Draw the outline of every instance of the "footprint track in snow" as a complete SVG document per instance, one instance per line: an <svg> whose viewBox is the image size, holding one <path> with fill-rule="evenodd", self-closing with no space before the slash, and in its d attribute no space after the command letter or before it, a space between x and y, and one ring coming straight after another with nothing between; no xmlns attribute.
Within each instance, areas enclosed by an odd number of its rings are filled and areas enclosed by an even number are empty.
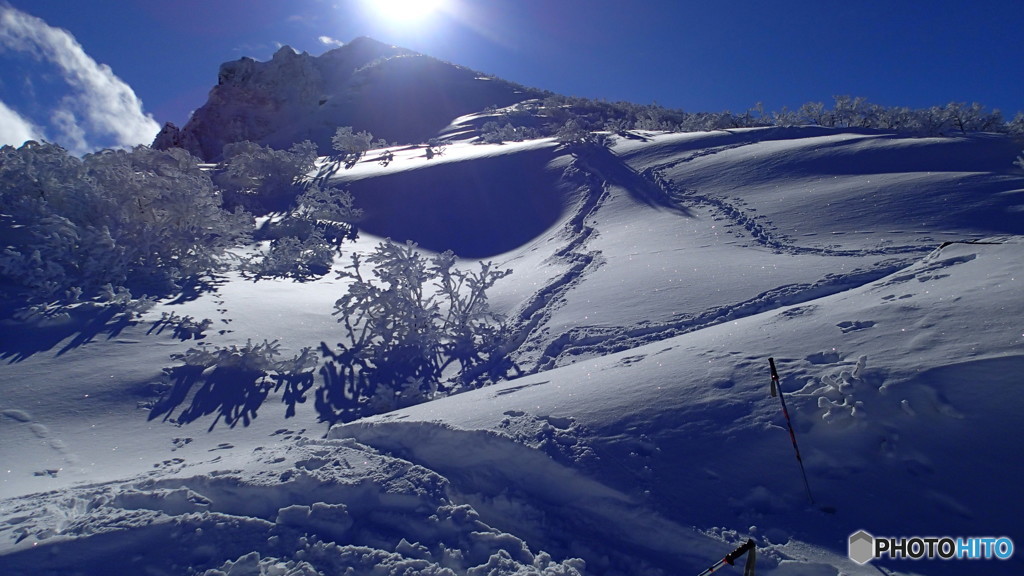
<svg viewBox="0 0 1024 576"><path fill-rule="evenodd" d="M66 443L60 438L54 435L48 426L35 420L31 413L23 410L13 408L0 410L0 423L9 422L14 424L27 426L28 430L46 446L61 456L65 464L71 465L79 462L79 457L70 451ZM34 472L34 476L43 476L56 477L63 468L49 468Z"/></svg>
<svg viewBox="0 0 1024 576"><path fill-rule="evenodd" d="M845 334L846 333L863 330L874 327L876 323L873 321L862 321L857 320L853 321L843 321L835 325Z"/></svg>

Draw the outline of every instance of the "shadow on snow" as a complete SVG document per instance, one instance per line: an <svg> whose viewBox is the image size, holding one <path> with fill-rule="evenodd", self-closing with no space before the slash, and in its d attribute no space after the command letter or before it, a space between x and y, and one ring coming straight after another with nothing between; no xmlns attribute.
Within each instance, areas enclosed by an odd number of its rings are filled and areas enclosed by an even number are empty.
<svg viewBox="0 0 1024 576"><path fill-rule="evenodd" d="M94 302L89 301L53 307L41 312L35 312L23 302L8 301L0 303L0 360L10 364L21 362L36 354L59 348L54 356L59 356L104 336L106 340L117 338L125 328L136 325L141 322L131 307L139 303L135 300L131 304ZM225 281L220 278L191 279L177 293L166 295L174 299L167 302L170 306L195 300L207 292L215 291ZM175 332L174 337L186 341L187 335ZM158 333L166 327L160 327Z"/></svg>
<svg viewBox="0 0 1024 576"><path fill-rule="evenodd" d="M115 338L127 327L139 323L123 312L120 307L112 306L81 308L49 316L37 315L21 320L8 317L0 322L0 358L10 364L21 362L37 353L44 352L60 347L54 356L60 356L73 349L86 344L104 335L107 340Z"/></svg>
<svg viewBox="0 0 1024 576"><path fill-rule="evenodd" d="M246 427L257 417L258 411L271 392L281 392L282 402L287 405L285 418L295 416L297 404L305 402L307 393L314 383L313 373L267 375L264 371L245 370L234 367L221 367L205 368L201 366L183 365L165 369L171 381L171 389L152 408L148 419L153 420L162 416L164 421L170 421L180 425L187 424L212 414L217 414L207 431L211 433L220 421L233 429L240 423ZM177 407L187 404L176 416L172 416Z"/></svg>

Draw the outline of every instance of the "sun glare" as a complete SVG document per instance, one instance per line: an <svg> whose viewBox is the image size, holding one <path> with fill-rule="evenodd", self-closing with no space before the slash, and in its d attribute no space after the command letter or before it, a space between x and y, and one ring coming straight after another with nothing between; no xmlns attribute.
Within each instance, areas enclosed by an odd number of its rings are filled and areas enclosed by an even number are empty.
<svg viewBox="0 0 1024 576"><path fill-rule="evenodd" d="M442 6L444 0L366 0L368 5L378 17L390 22L401 23L409 23L423 20L438 11Z"/></svg>

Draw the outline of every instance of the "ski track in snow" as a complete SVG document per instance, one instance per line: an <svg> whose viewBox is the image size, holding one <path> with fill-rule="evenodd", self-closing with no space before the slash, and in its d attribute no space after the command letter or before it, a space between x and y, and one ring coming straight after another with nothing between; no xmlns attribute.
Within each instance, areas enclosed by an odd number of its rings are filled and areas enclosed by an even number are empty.
<svg viewBox="0 0 1024 576"><path fill-rule="evenodd" d="M796 284L777 287L748 300L720 306L709 310L689 312L670 322L654 322L643 320L634 326L598 327L578 327L553 335L545 325L552 311L582 279L602 265L601 251L588 248L588 242L596 230L589 222L609 199L608 179L601 177L602 169L594 166L595 162L619 164L614 169L632 172L632 168L612 153L578 158L566 173L581 181L584 197L562 232L568 240L564 247L555 252L554 258L569 267L533 295L515 315L516 353L519 364L532 364L527 374L558 366L562 357L584 357L618 352L723 322L786 306L805 302L867 284L903 268L919 255L932 250L931 246L914 245L881 247L873 249L847 250L798 246L785 236L777 234L763 216L752 217L724 199L699 194L692 190L682 190L662 174L663 169L699 158L760 143L756 140L694 151L685 157L644 169L637 177L660 192L660 199L686 211L692 206L706 206L741 229L757 244L780 253L852 257L871 255L889 255L893 256L868 270L857 269L843 274L830 274L812 284ZM538 342L548 342L539 350Z"/></svg>
<svg viewBox="0 0 1024 576"><path fill-rule="evenodd" d="M562 236L567 239L564 246L555 251L552 259L562 266L569 266L565 271L557 275L530 297L515 314L515 318L512 322L514 338L512 352L520 365L529 359L534 364L529 373L543 369L549 358L546 353L538 358L535 351L536 345L532 342L537 336L536 331L550 318L551 308L557 305L576 284L591 271L601 266L600 253L585 250L587 242L596 230L587 223L588 218L599 209L610 193L597 178L580 166L575 160L565 172L571 180L581 180L579 186L583 191L582 200L572 216L563 227Z"/></svg>

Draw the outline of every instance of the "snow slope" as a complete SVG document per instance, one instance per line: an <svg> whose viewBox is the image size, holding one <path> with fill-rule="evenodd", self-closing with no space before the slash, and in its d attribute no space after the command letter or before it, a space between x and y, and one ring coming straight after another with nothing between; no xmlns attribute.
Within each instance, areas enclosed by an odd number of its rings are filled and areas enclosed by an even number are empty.
<svg viewBox="0 0 1024 576"><path fill-rule="evenodd" d="M337 341L332 305L345 286L331 275L313 282L247 281L228 275L208 292L161 304L138 323L80 315L60 321L9 323L0 338L0 562L10 574L373 574L396 573L463 574L697 574L750 535L758 541L758 574L961 574L966 566L958 561L881 562L859 567L846 558L846 537L860 528L879 535L1005 535L1021 543L1022 502L1014 495L1023 445L1015 418L1022 405L1018 374L1024 366L1021 209L1024 178L1011 164L1020 146L1000 136L913 140L883 134L804 128L620 136L611 151L569 151L548 140L481 147L458 142L429 160L421 147L398 150L386 166L370 151L358 165L327 177L350 188L369 214L362 240L349 249L368 252L382 233L436 250L450 248L515 269L493 289L492 302L518 331L515 359L526 375L510 382L328 429L317 421L312 389L238 389L227 395L168 379L169 355L195 345L158 323L162 311L213 320L202 341L223 345L278 340L285 355ZM776 357L815 503L807 499L777 400L768 396L768 356ZM969 562L965 569L1012 575L1024 569L1019 553L1013 560Z"/></svg>

